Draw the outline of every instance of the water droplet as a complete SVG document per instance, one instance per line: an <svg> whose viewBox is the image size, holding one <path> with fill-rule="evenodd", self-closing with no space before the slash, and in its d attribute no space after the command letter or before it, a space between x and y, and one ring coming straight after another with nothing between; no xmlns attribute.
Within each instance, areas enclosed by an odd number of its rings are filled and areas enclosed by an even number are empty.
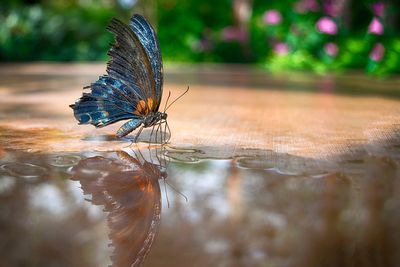
<svg viewBox="0 0 400 267"><path fill-rule="evenodd" d="M255 169L266 170L274 168L274 164L269 158L263 157L243 157L236 160L238 167L251 169Z"/></svg>
<svg viewBox="0 0 400 267"><path fill-rule="evenodd" d="M298 171L297 172L294 168L293 170L288 168L284 168L276 167L273 169L276 173L287 176L297 176L302 174L302 172Z"/></svg>
<svg viewBox="0 0 400 267"><path fill-rule="evenodd" d="M54 155L52 156L51 156L49 164L56 167L70 167L76 165L80 160L82 158L76 155Z"/></svg>

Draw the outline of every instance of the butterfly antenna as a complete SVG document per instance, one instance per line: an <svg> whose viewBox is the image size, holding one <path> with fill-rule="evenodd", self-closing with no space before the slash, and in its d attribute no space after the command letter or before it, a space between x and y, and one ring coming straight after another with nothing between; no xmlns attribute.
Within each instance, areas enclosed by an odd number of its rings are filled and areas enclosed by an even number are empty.
<svg viewBox="0 0 400 267"><path fill-rule="evenodd" d="M184 93L183 93L178 97L171 103L170 103L164 111L165 113L167 111L169 107L182 97L189 91L189 85L188 87Z"/></svg>
<svg viewBox="0 0 400 267"><path fill-rule="evenodd" d="M165 113L167 105L171 95L171 91L169 91L167 99L165 103L164 112Z"/></svg>
<svg viewBox="0 0 400 267"><path fill-rule="evenodd" d="M188 198L182 193L179 191L173 186L169 183L165 181L166 184L173 189L173 190L184 198L186 202L188 202Z"/></svg>

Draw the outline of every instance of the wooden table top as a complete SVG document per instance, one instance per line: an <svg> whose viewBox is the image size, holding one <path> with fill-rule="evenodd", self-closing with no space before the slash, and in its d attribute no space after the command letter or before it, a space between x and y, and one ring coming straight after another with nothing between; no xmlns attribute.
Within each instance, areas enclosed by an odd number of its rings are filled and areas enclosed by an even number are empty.
<svg viewBox="0 0 400 267"><path fill-rule="evenodd" d="M172 66L166 65L165 70L164 97L170 90L174 99L190 85L190 91L168 111L168 119L172 132L170 146L211 151L210 157L231 157L244 150L268 150L315 158L325 158L345 153L356 153L361 150L373 153L381 153L389 142L398 147L400 136L400 83L398 78L382 81L356 74L336 76L329 75L321 76L302 74L273 75L244 66L203 65L189 66ZM78 126L68 105L80 97L83 86L87 85L104 73L105 63L89 64L52 64L36 63L32 64L1 64L0 72L0 151L6 149L21 149L29 151L51 151L62 152L104 150L117 150L130 144L129 140L118 140L113 137L121 122L98 130L90 125ZM143 138L150 133L146 131Z"/></svg>

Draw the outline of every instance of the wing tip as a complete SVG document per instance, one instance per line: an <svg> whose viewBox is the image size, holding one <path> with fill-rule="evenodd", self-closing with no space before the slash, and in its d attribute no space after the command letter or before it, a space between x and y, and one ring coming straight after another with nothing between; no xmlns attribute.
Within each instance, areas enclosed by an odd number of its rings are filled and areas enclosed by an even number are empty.
<svg viewBox="0 0 400 267"><path fill-rule="evenodd" d="M138 13L136 13L132 15L131 20L137 18L146 20L146 18L142 15Z"/></svg>
<svg viewBox="0 0 400 267"><path fill-rule="evenodd" d="M118 31L117 27L125 26L125 24L123 22L116 18L112 18L108 24L106 28L106 30L110 31L110 32L115 34L119 32Z"/></svg>

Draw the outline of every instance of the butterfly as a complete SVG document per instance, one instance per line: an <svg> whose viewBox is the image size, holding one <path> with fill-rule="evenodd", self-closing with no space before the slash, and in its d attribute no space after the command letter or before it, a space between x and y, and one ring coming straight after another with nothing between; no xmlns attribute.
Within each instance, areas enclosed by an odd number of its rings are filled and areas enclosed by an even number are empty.
<svg viewBox="0 0 400 267"><path fill-rule="evenodd" d="M105 157L97 156L83 159L71 169L73 175L71 179L80 182L84 195L89 196L89 201L94 205L103 206L103 210L107 215L107 224L109 228L109 236L113 250L111 256L112 266L140 266L150 251L159 227L161 216L161 193L159 179L167 179L167 174L162 159L147 161L139 151L130 154L124 151L118 151L113 155Z"/></svg>
<svg viewBox="0 0 400 267"><path fill-rule="evenodd" d="M157 126L156 134L164 122L164 129L169 131L169 137L171 132L167 122L167 115L166 111L172 103L167 107L170 92L163 112L159 112L163 89L163 66L160 48L155 31L148 21L142 15L134 14L130 20L129 25L113 18L106 29L115 35L115 41L108 53L110 59L107 64L106 75L100 76L98 80L89 86L83 87L85 91L80 99L70 106L74 110L74 115L80 124L91 124L98 128L123 120L129 120L120 127L115 136L122 138L141 126L134 139L135 143L144 128L152 127L151 137L156 126Z"/></svg>

